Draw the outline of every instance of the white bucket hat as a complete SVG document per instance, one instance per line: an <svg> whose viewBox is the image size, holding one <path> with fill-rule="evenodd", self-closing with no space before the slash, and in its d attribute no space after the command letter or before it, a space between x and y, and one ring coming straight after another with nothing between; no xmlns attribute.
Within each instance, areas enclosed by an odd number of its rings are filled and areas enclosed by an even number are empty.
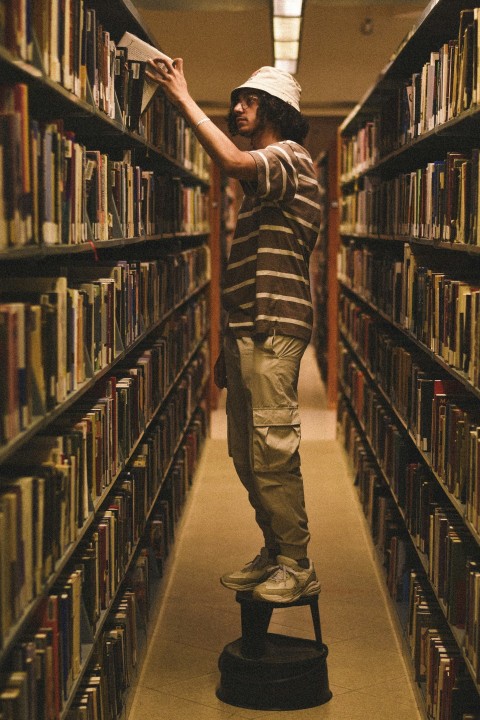
<svg viewBox="0 0 480 720"><path fill-rule="evenodd" d="M299 84L291 74L286 71L270 66L263 66L252 74L245 83L237 87L232 91L232 95L241 89L248 88L262 90L282 100L293 107L300 112L299 102L300 100L301 88Z"/></svg>

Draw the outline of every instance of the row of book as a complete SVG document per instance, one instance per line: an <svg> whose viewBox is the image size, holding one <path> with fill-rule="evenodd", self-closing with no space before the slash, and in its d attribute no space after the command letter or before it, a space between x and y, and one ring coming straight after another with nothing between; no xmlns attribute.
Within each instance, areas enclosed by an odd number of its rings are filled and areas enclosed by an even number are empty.
<svg viewBox="0 0 480 720"><path fill-rule="evenodd" d="M210 160L186 122L160 91L155 95L155 101L146 108L144 103L146 62L138 59L136 52L129 57L128 41L123 38L116 42L107 28L103 25L93 4L80 0L19 0L14 3L3 3L0 15L0 45L7 48L13 55L38 66L47 77L60 84L75 95L97 108L129 130L139 133L202 180L209 181Z"/></svg>
<svg viewBox="0 0 480 720"><path fill-rule="evenodd" d="M480 549L463 523L461 517L449 508L433 483L422 487L423 492L416 486L425 479L428 484L428 475L417 469L419 462L411 443L392 413L351 355L345 348L341 355L341 371L344 390L366 434L378 464L382 468L396 502L404 517L405 525L415 538L418 534L422 540L418 549L425 553L424 560L430 579L439 599L444 603L446 616L452 625L465 628L466 612L467 560L480 560Z"/></svg>
<svg viewBox="0 0 480 720"><path fill-rule="evenodd" d="M429 716L435 719L444 717L453 718L457 717L463 720L475 720L477 716L478 697L469 678L461 652L442 622L441 614L426 581L421 573L413 571L410 577L410 591L408 613L407 638L413 662L417 682L425 688L426 709Z"/></svg>
<svg viewBox="0 0 480 720"><path fill-rule="evenodd" d="M391 597L398 602L404 601L408 594L407 583L409 568L414 561L410 543L399 513L391 494L380 476L377 465L366 447L362 438L357 430L346 404L340 403L338 415L341 436L347 452L359 497L371 534L379 555L382 566L385 570L385 579Z"/></svg>
<svg viewBox="0 0 480 720"><path fill-rule="evenodd" d="M88 99L89 89L95 104L112 117L115 117L114 93L116 46L110 34L97 19L96 9L82 0L68 0L64 2L39 0L33 3L29 0L20 0L15 3L7 3L2 14L2 25L0 31L0 41L12 54L31 64L39 64L45 75L84 100Z"/></svg>
<svg viewBox="0 0 480 720"><path fill-rule="evenodd" d="M204 382L208 366L208 353L205 343L197 350L207 330L208 317L206 299L202 297L171 319L160 335L140 350L128 365L115 367L115 374L101 380L94 389L62 417L62 424L34 437L26 450L12 457L8 466L3 467L3 480L0 490L0 524L6 541L0 550L0 643L8 634L10 628L22 615L29 602L38 595L69 547L76 542L86 523L117 478L123 494L130 493L132 527L120 545L128 553L132 543L138 540L148 508L152 502L187 419L193 412L198 393ZM183 374L167 403L160 407L182 370ZM146 435L142 435L160 409ZM173 345L179 348L174 354L169 348ZM128 460L128 470L122 470Z"/></svg>
<svg viewBox="0 0 480 720"><path fill-rule="evenodd" d="M71 569L58 578L53 588L41 602L32 621L34 628L25 639L18 642L8 656L13 671L28 671L26 648L37 658L39 648L44 651L44 664L36 668L36 682L29 700L36 707L40 717L59 719L66 702L70 702L73 685L85 671L85 661L101 620L103 632L100 642L96 643L95 657L104 650L105 628L109 629L112 616L105 621L105 612L110 610L122 584L131 585L138 593L138 575L149 574L141 555L135 566L127 572L141 535L152 540L151 553L157 567L161 569L174 538L174 528L180 514L206 434L205 414L201 408L186 418L184 395L180 400L183 410L177 414L181 425L176 427L175 446L183 436L183 445L180 449L166 479L157 473L156 482L157 488L164 482L159 502L148 505L148 467L159 463L147 461L151 446L147 438L137 457L147 457L146 463L132 461L131 469L121 474L105 505L95 516L95 522L69 562ZM196 398L203 381L204 363L191 371L190 384L196 388ZM148 618L148 598L144 587L138 604L146 622ZM32 716L19 705L12 717L22 720ZM8 710L7 695L0 691L0 709ZM108 682L118 682L123 673L113 673ZM16 573L22 572L18 551ZM145 526L147 514L151 515L149 529ZM113 707L119 708L120 693ZM171 459L177 450L169 447ZM188 431L185 425L191 420Z"/></svg>
<svg viewBox="0 0 480 720"><path fill-rule="evenodd" d="M477 420L478 404L459 382L446 376L417 349L405 347L404 337L378 324L375 317L351 298L341 294L339 301L341 329L372 377L388 398L394 411L401 419L417 446L428 460L430 466L452 496L465 506L465 516L480 537L480 427Z"/></svg>
<svg viewBox="0 0 480 720"><path fill-rule="evenodd" d="M110 265L83 266L79 264L69 269L69 276L45 277L28 277L28 287L25 277L3 277L0 296L0 353L5 371L0 380L0 442L5 443L13 439L37 417L64 401L68 394L78 389L85 380L110 364L145 332L160 322L166 313L191 295L195 288L206 282L210 274L208 246L201 246L163 259L131 263L123 261Z"/></svg>
<svg viewBox="0 0 480 720"><path fill-rule="evenodd" d="M346 238L339 246L337 261L338 279L365 300L373 304L390 319L399 324L403 317L402 307L403 291L403 252L394 244L382 243L381 251L374 248L368 243Z"/></svg>
<svg viewBox="0 0 480 720"><path fill-rule="evenodd" d="M26 83L0 87L0 249L31 244L58 245L76 245L90 240L101 241L119 238L130 238L169 232L208 232L209 214L209 194L199 186L187 187L180 181L133 163L131 150L124 151L120 160L95 149L89 149L75 138L75 134L64 127L64 121L39 122L29 114L29 90Z"/></svg>
<svg viewBox="0 0 480 720"><path fill-rule="evenodd" d="M187 122L178 112L165 97L163 93L157 93L142 116L141 121L141 131L146 140L163 151L168 156L175 159L184 167L196 176L205 182L210 182L211 166L211 159L197 139Z"/></svg>
<svg viewBox="0 0 480 720"><path fill-rule="evenodd" d="M39 629L16 647L12 659L12 669L4 674L0 691L0 707L5 716L22 720L55 720L61 716L61 709L65 701L58 691L65 678L71 687L72 681L68 677L70 672L77 679L81 670L81 644L78 648L78 635L72 632L69 637L70 624L77 629L78 614L82 611L77 599L62 613L63 605L59 613L55 595L47 600L48 613L39 618ZM139 614L136 590L125 590L105 623L103 632L95 650L90 672L83 682L78 701L72 705L71 717L82 717L81 713L77 715L77 706L95 706L100 709L113 707L116 715L98 715L98 717L117 717L123 706L123 694L129 683L137 665L137 641L139 630ZM139 558L135 568L141 567L143 558ZM75 641L70 649L68 641L74 637ZM68 619L67 613L71 610L73 615ZM78 571L73 577L82 577ZM68 603L66 597L62 604Z"/></svg>
<svg viewBox="0 0 480 720"><path fill-rule="evenodd" d="M340 150L340 163L341 181L345 183L360 174L365 172L376 164L380 158L378 146L379 120L376 118L365 123L354 135L341 137Z"/></svg>
<svg viewBox="0 0 480 720"><path fill-rule="evenodd" d="M341 246L339 254L339 274L342 281L407 331L440 359L460 373L475 387L480 387L480 357L479 290L475 277L475 268L470 261L462 272L460 263L455 273L432 268L427 257L407 244L403 245L403 257L391 250L384 252L350 242Z"/></svg>
<svg viewBox="0 0 480 720"><path fill-rule="evenodd" d="M125 705L125 695L137 672L141 640L146 634L153 601L155 580L162 576L162 565L168 556L175 534L175 529L206 435L205 413L200 408L194 415L184 442L165 482L165 489L153 508L145 536L145 543L126 573L115 579L121 558L131 554L131 548L122 546L122 496L115 496L93 532L91 541L71 563L76 568L64 578L42 602L35 616L34 628L14 646L0 684L0 712L17 720L60 719L66 703L71 704L67 716L70 720L108 720L119 717ZM85 628L84 623L95 607L99 618L102 610L109 610L108 615L103 617L101 633L91 648L95 635L91 627ZM78 683L81 676L80 686L72 700L71 694L74 681ZM125 588L117 598L111 585ZM90 655L91 659L86 669L85 662Z"/></svg>
<svg viewBox="0 0 480 720"><path fill-rule="evenodd" d="M445 159L432 161L426 166L385 181L373 178L365 178L362 187L342 196L341 209L341 232L347 234L351 233L367 235L403 236L478 246L479 242L480 212L478 193L480 170L480 150L473 149L468 152L449 152Z"/></svg>
<svg viewBox="0 0 480 720"><path fill-rule="evenodd" d="M461 627L469 625L465 637L465 646L475 647L476 658L475 667L478 663L478 649L477 636L475 628L478 624L478 603L467 603L468 586L475 582L475 561L467 560L468 554L472 549L465 537L464 529L458 519L450 522L449 513L434 500L432 491L434 487L430 480L430 488L424 473L416 478L411 486L414 492L419 492L419 497L423 496L423 501L413 507L407 502L406 508L402 508L406 524L416 544L418 531L422 532L426 543L423 547L428 553L428 567L432 584L436 588L439 600L444 603L446 616L451 624ZM356 459L356 476L365 510L372 528L372 534L381 548L384 536L377 523L386 516L395 518L393 526L396 531L405 527L398 519L398 515L376 469L376 465L362 449L360 460ZM393 597L399 599L403 592L403 581L393 573L393 582L389 572L387 584ZM405 559L408 543L401 535L395 543L394 568L398 565L398 551L401 558ZM392 570L392 550L390 546L387 567ZM407 486L407 500L410 492ZM431 537L430 549L427 545ZM417 482L423 478L422 485ZM354 436L359 437L355 431ZM443 524L443 537L441 528Z"/></svg>
<svg viewBox="0 0 480 720"><path fill-rule="evenodd" d="M379 344L386 343L386 352L380 351L387 364L383 369L371 374L377 384L389 398L390 407L399 419L415 445L422 453L426 467L434 472L442 485L464 508L464 515L473 530L479 534L480 485L478 459L480 450L476 411L462 387L446 378L439 377L424 366L415 364L408 352L399 345L395 345L391 336L381 334L376 340ZM406 486L398 491L402 508L408 495L409 476L407 467ZM369 361L363 357L361 346L355 344L355 351L365 365L369 368ZM360 384L359 395L363 404L365 390L362 377L357 379ZM342 359L351 370L348 350L343 349Z"/></svg>
<svg viewBox="0 0 480 720"><path fill-rule="evenodd" d="M469 110L477 107L480 101L480 78L478 53L479 41L479 18L480 8L471 8L460 11L458 35L430 53L428 60L407 79L397 81L394 86L386 89L381 101L381 108L356 134L342 139L342 151L341 170L343 180L347 180L371 167L382 157L398 148Z"/></svg>
<svg viewBox="0 0 480 720"><path fill-rule="evenodd" d="M472 592L472 583L476 582L474 563L469 563L467 569L468 596L459 592L456 605L466 604L465 612L467 629L464 642L464 654L453 638L438 601L423 569L418 570L402 517L378 469L377 464L358 429L347 405L343 402L339 409L339 420L344 442L352 467L361 502L376 546L385 568L386 584L393 599L408 608L405 632L415 669L415 679L424 690L429 716L433 718L452 717L475 720L478 698L465 662L465 656L469 659L475 657L477 664L480 651L477 634L473 630L479 623L479 606ZM443 663L435 662L433 635L439 640L439 635L449 651L444 653Z"/></svg>
<svg viewBox="0 0 480 720"><path fill-rule="evenodd" d="M368 379L347 349L341 346L340 351L340 377L344 392L350 403L375 453L379 466L385 471L390 487L396 498L400 507L404 506L406 491L406 476L408 464L417 459L409 442L395 421L393 414L387 410L379 395L369 383Z"/></svg>
<svg viewBox="0 0 480 720"><path fill-rule="evenodd" d="M181 451L166 482L165 489L155 507L146 534L146 547L142 550L133 570L128 575L125 585L131 589L124 592L114 612L109 615L101 641L97 645L96 651L83 680L81 689L77 692L67 716L68 720L103 720L120 717L126 705L126 694L133 683L134 676L138 674L138 660L141 635L146 632L153 604L153 588L157 577L162 575L163 567L175 536L175 529L191 480L190 463ZM191 444L189 440L194 439L196 447L194 460L198 459L199 450L204 439L204 415L200 413L187 437L187 442L183 449L186 453ZM130 602L133 594L135 602Z"/></svg>
<svg viewBox="0 0 480 720"><path fill-rule="evenodd" d="M159 497L150 513L149 520L144 532L143 548L133 568L128 573L123 584L135 593L137 612L141 619L142 633L146 633L150 617L153 611L153 595L151 585L154 577L162 577L166 563L175 539L175 529L181 514L188 491L193 481L194 474L206 435L206 415L200 407L194 414L182 446L175 455L175 459L163 484ZM121 662L119 668L109 669L105 674L105 681L109 689L108 702L104 702L102 711L98 718L118 717L125 704L125 691L131 683L134 665L130 662L125 673ZM108 668L104 662L98 663L98 655L103 649L103 641L97 645L93 661L87 671L84 684L90 684L93 670L93 676L97 675L98 665ZM74 719L79 706L85 704L85 695L83 687L76 695L68 718ZM135 635L140 634L134 632L131 638L130 658L137 660L139 642ZM112 614L106 624L107 629L111 626ZM119 678L123 679L119 688ZM88 716L93 718L97 720L97 716Z"/></svg>
<svg viewBox="0 0 480 720"><path fill-rule="evenodd" d="M137 670L138 606L138 590L128 590L124 592L114 612L109 615L101 641L98 642L92 662L82 681L82 687L78 692L67 715L68 720L99 720L120 717L125 707L125 694L131 684ZM150 587L150 577L146 575L143 589L147 593ZM137 572L144 572L149 562L143 562L138 568ZM149 560L147 556L141 560Z"/></svg>

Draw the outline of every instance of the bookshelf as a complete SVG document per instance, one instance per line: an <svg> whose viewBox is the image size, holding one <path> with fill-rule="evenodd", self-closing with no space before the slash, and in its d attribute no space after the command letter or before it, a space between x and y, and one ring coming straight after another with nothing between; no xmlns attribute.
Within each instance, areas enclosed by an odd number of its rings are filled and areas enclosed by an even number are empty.
<svg viewBox="0 0 480 720"><path fill-rule="evenodd" d="M398 47L376 82L338 129L340 203L338 272L339 292L339 428L390 595L395 602L405 646L428 718L479 718L480 701L480 645L477 637L480 620L480 500L478 438L479 401L478 286L479 273L478 126L480 119L480 65L478 59L479 24L475 3L436 0L428 5L418 23Z"/></svg>
<svg viewBox="0 0 480 720"><path fill-rule="evenodd" d="M145 649L156 596L208 429L211 314L211 228L215 223L209 161L190 129L159 92L145 112L140 113L142 67L128 62L118 41L127 30L151 42L130 0L99 2L39 0L31 14L28 1L5 5L0 33L0 354L3 370L0 390L0 716L28 720L39 715L50 720L119 717L126 713Z"/></svg>
<svg viewBox="0 0 480 720"><path fill-rule="evenodd" d="M338 289L336 273L336 258L338 251L338 159L336 142L333 142L328 150L321 153L315 160L318 181L321 192L321 213L322 217L318 241L312 254L311 265L311 285L313 289L314 317L314 326L312 338L316 353L317 361L321 376L326 388L328 407L335 408L337 403L337 353L338 339L337 335Z"/></svg>

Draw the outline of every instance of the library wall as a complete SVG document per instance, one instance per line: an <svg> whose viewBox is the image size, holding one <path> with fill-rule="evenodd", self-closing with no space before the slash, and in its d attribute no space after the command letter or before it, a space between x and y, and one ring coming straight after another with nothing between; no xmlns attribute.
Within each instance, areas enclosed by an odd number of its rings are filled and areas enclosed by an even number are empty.
<svg viewBox="0 0 480 720"><path fill-rule="evenodd" d="M38 0L32 8L23 0L0 7L0 432L0 717L18 720L111 719L125 715L144 653L156 598L177 533L179 519L199 461L209 422L211 252L209 244L212 197L209 160L184 121L159 91L147 108L143 103L145 63L129 58L122 35L127 31L149 40L128 0L100 2Z"/></svg>
<svg viewBox="0 0 480 720"><path fill-rule="evenodd" d="M341 126L339 138L341 203L339 269L339 427L386 583L398 614L405 650L429 718L472 720L479 717L480 696L480 449L479 302L480 253L478 136L480 92L478 9L471 2L431 2L416 29L407 38L366 97Z"/></svg>

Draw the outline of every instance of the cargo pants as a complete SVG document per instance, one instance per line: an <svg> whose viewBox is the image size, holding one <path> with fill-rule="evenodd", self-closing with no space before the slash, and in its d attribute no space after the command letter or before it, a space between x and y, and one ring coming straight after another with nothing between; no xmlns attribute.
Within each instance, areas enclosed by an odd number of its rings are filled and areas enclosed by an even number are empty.
<svg viewBox="0 0 480 720"><path fill-rule="evenodd" d="M263 533L266 548L296 560L307 557L307 546L310 538L304 498L303 480L300 468L300 423L297 388L300 362L307 345L305 341L290 336L274 335L259 339L249 337L235 338L227 333L224 339L224 349L227 380L227 398L226 403L229 453L232 457L237 474L248 492L249 501L254 509L256 521Z"/></svg>

